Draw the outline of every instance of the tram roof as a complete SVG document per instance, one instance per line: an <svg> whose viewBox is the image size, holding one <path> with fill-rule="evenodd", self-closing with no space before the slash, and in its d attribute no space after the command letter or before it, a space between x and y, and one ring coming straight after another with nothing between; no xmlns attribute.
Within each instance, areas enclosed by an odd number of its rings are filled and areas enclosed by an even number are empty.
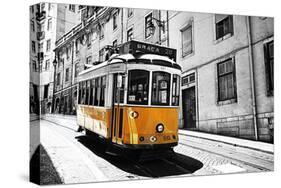
<svg viewBox="0 0 281 188"><path fill-rule="evenodd" d="M165 66L175 68L181 70L181 67L175 62L169 58L168 57L154 54L144 54L134 55L129 53L127 54L120 54L122 55L117 54L113 54L108 60L93 66L81 72L79 75L81 75L111 64L120 63L124 63L128 64L133 63L139 63L156 65Z"/></svg>

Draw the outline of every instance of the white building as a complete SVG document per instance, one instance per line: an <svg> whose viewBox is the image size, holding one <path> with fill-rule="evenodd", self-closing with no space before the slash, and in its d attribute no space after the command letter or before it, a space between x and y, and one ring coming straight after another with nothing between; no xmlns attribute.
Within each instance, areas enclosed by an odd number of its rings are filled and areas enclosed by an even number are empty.
<svg viewBox="0 0 281 188"><path fill-rule="evenodd" d="M39 114L39 112L44 113L48 113L51 111L53 91L53 67L52 63L55 56L53 50L55 46L55 41L68 31L74 26L81 21L80 17L80 13L78 9L78 5L71 5L51 3L41 3L31 6L30 7L30 105L30 112Z"/></svg>

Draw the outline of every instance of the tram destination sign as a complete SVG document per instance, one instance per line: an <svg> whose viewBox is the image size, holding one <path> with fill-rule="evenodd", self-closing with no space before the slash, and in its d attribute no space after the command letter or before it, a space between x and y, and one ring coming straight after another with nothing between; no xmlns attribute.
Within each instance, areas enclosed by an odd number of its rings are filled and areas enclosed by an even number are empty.
<svg viewBox="0 0 281 188"><path fill-rule="evenodd" d="M169 48L161 46L148 43L141 42L132 40L123 44L120 48L119 53L121 54L130 53L135 54L140 53L144 53L160 55L167 56L171 59L175 61L176 61L176 49Z"/></svg>

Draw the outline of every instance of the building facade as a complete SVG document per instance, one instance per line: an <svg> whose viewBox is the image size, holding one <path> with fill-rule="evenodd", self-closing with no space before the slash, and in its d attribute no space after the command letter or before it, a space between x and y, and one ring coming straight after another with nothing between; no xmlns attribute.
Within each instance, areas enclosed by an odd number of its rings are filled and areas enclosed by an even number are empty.
<svg viewBox="0 0 281 188"><path fill-rule="evenodd" d="M30 112L38 114L50 113L51 111L53 91L53 72L54 72L52 64L55 56L53 50L55 46L55 41L59 38L65 33L72 28L78 23L80 22L80 14L78 11L78 5L72 5L49 3L41 3L34 5L30 6Z"/></svg>
<svg viewBox="0 0 281 188"><path fill-rule="evenodd" d="M170 35L171 40L170 45L178 50L178 61L181 65L183 70L182 75L182 87L180 127L190 129L224 135L264 141L273 142L274 103L273 96L274 87L273 50L274 33L273 18L214 14L188 13L184 12L176 15L170 23L171 30Z"/></svg>
<svg viewBox="0 0 281 188"><path fill-rule="evenodd" d="M140 41L158 44L177 49L177 62L182 66L182 83L179 120L179 128L187 129L262 141L273 142L274 116L273 92L274 88L273 69L274 56L273 52L274 30L273 18L199 13L121 8L97 7L82 7L81 12L81 22L57 41L55 50L58 63L54 67L55 74L54 109L55 113L75 114L77 91L76 79L79 72L91 65L105 60L109 57L112 48L132 39Z"/></svg>

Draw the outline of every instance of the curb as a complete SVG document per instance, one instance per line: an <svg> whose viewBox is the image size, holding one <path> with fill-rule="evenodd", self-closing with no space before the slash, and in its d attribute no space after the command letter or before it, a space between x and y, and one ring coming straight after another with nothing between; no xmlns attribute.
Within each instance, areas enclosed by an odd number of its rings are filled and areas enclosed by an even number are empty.
<svg viewBox="0 0 281 188"><path fill-rule="evenodd" d="M238 138L231 137L219 135L210 134L206 133L192 131L184 130L179 130L179 134L187 136L205 139L209 140L223 143L228 144L235 146L247 148L255 150L272 154L274 154L274 145L272 144L267 143L258 141L249 140Z"/></svg>

